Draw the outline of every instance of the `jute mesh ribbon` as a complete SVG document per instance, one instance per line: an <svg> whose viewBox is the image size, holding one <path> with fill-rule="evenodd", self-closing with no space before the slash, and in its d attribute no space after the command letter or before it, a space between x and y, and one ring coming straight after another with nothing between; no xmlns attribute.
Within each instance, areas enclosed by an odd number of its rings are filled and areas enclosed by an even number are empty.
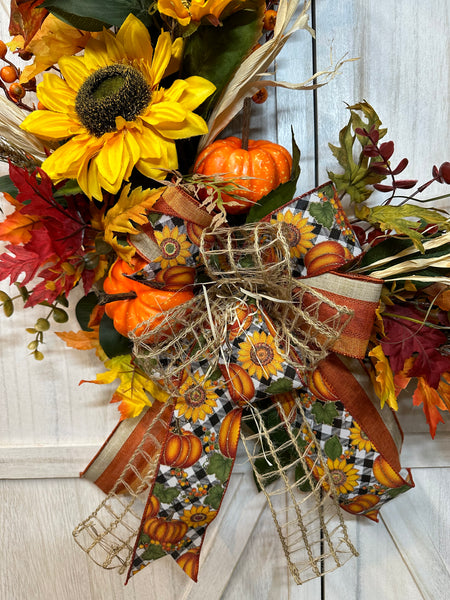
<svg viewBox="0 0 450 600"><path fill-rule="evenodd" d="M165 425L163 414L167 406L154 401L156 409L154 418L151 425L146 431L128 463L111 490L91 515L80 523L73 532L74 539L96 564L106 569L118 569L121 574L127 571L134 552L135 541L138 534L148 494L158 470L159 460L163 447L163 441L154 433L159 424ZM146 450L150 445L152 449L151 454Z"/></svg>
<svg viewBox="0 0 450 600"><path fill-rule="evenodd" d="M140 324L129 336L134 343L133 353L137 363L151 378L159 381L168 389L176 393L180 375L194 363L207 359L214 371L220 358L226 363L227 330L236 318L236 309L253 301L268 316L273 324L275 343L284 362L291 365L302 375L311 370L325 357L352 315L346 307L338 305L301 281L292 279L291 261L286 226L282 223L259 223L245 226L212 230L205 229L201 237L200 254L208 280L202 287L202 291L190 301L165 313L163 320L155 327L156 318ZM324 304L333 309L326 319L319 319L319 311Z"/></svg>
<svg viewBox="0 0 450 600"><path fill-rule="evenodd" d="M265 424L264 414L274 410L273 406L260 410L254 409L242 419L241 439L259 486L267 500L292 577L298 585L332 571L341 566L353 556L358 554L350 540L338 501L334 483L319 444L306 418L299 396L295 395L295 407L301 416L303 436L300 440L298 430L292 428L289 415L279 409L280 422L268 428ZM288 432L288 439L281 445L274 444L273 439L281 432ZM264 474L257 466L258 461L265 461L274 468ZM245 434L247 424L256 424L258 433ZM317 480L311 473L318 466L324 474ZM288 465L283 464L281 456L288 452L292 458ZM308 489L303 494L298 489ZM302 441L307 438L307 445ZM309 451L313 451L313 459Z"/></svg>
<svg viewBox="0 0 450 600"><path fill-rule="evenodd" d="M185 370L195 363L207 360L213 372L220 359L227 364L227 330L236 317L237 308L250 300L268 316L273 324L275 343L283 360L294 367L302 378L325 357L351 317L351 311L334 303L319 292L291 277L291 262L287 233L282 223L254 225L203 231L200 254L207 281L194 299L166 313L161 323L150 321L141 324L130 334L136 363L152 378L169 390L172 402L176 399L180 378ZM267 499L292 576L297 584L335 569L356 553L349 539L337 500L335 487L318 442L305 417L300 400L296 397L295 403L309 441L307 445L295 434L288 416L281 409L279 425L266 429L263 411L248 403L249 413L244 416L241 438L259 485ZM139 532L145 501L144 493L150 490L156 475L162 448L161 442L155 438L152 455L146 455L144 448L154 429L150 426L117 483L96 510L75 529L74 538L97 564L124 572L132 559L135 539ZM288 442L277 448L271 439L279 428L288 432ZM275 468L264 476L255 466L255 461L262 459ZM289 465L282 465L279 454L288 448L292 457ZM326 320L319 319L319 309L325 303L331 310ZM324 474L318 481L313 477L312 471L319 464ZM310 492L302 495L297 488L309 481ZM296 465L301 465L304 474L295 480ZM250 421L258 432L245 435ZM312 463L308 453L312 448L315 458ZM163 403L156 419L164 412ZM129 486L130 475L135 483ZM275 473L279 481L273 483Z"/></svg>

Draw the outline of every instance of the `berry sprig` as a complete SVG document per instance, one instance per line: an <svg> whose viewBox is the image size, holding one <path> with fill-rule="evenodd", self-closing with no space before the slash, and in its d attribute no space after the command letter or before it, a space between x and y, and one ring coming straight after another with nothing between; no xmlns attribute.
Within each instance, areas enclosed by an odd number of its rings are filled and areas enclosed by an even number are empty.
<svg viewBox="0 0 450 600"><path fill-rule="evenodd" d="M0 40L0 59L7 64L0 69L0 86L4 91L7 98L21 108L27 111L32 112L34 108L24 103L23 99L26 95L27 91L36 92L36 81L34 78L25 84L20 84L18 80L21 72L6 56L8 49L5 43ZM18 55L25 60L31 58L27 55ZM6 84L10 84L8 88Z"/></svg>

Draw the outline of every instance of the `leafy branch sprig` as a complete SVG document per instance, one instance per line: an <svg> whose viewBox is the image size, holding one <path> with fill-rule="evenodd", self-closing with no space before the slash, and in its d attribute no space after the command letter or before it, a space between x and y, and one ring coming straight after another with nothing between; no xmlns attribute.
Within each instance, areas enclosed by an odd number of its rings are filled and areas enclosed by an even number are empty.
<svg viewBox="0 0 450 600"><path fill-rule="evenodd" d="M390 141L379 144L379 140L380 136L377 128L373 127L368 131L364 128L355 128L355 134L367 138L371 141L363 147L362 151L365 156L371 158L377 158L380 160L371 163L370 169L379 174L391 178L391 184L374 183L373 188L382 192L392 192L391 196L383 202L384 206L390 204L395 197L395 193L397 189L412 189L416 184L418 180L410 179L396 179L396 176L403 172L407 166L409 162L407 158L403 158L394 169L389 162L394 152L394 142Z"/></svg>
<svg viewBox="0 0 450 600"><path fill-rule="evenodd" d="M39 361L44 358L44 354L40 351L39 346L44 343L44 333L50 329L50 317L57 323L64 323L68 321L69 317L67 311L60 307L68 308L68 301L64 295L61 295L52 303L45 301L39 303L40 306L48 307L50 310L46 316L38 318L33 327L25 328L28 333L35 335L35 339L28 343L27 347L31 352L34 358ZM29 289L17 282L15 284L19 292L16 296L11 297L5 291L0 291L0 300L3 311L6 317L11 317L14 313L14 302L19 299L26 303L30 295Z"/></svg>

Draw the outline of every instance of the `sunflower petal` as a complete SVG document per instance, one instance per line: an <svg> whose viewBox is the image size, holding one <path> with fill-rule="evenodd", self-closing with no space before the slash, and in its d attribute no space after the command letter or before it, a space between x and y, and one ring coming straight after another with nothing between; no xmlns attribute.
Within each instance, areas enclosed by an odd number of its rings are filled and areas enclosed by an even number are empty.
<svg viewBox="0 0 450 600"><path fill-rule="evenodd" d="M176 80L169 89L164 91L164 95L165 99L179 101L187 110L193 110L196 108L214 92L216 88L213 83L202 77L196 76L192 76L184 80Z"/></svg>
<svg viewBox="0 0 450 600"><path fill-rule="evenodd" d="M153 50L149 33L147 29L140 20L131 13L126 19L120 28L116 36L116 38L122 45L126 52L126 56L132 60L136 59L137 60L144 58L150 63L153 55Z"/></svg>
<svg viewBox="0 0 450 600"><path fill-rule="evenodd" d="M191 20L190 14L186 7L183 4L181 0L158 0L158 10L159 12L175 19L181 24L179 25L185 26L189 24Z"/></svg>
<svg viewBox="0 0 450 600"><path fill-rule="evenodd" d="M166 32L161 34L158 38L152 62L152 84L155 85L159 84L170 62L172 54L172 45L169 32Z"/></svg>
<svg viewBox="0 0 450 600"><path fill-rule="evenodd" d="M45 110L36 110L28 115L22 123L21 128L40 137L45 140L61 140L66 139L76 134L80 131L80 124L72 119L69 115L59 114L61 113Z"/></svg>
<svg viewBox="0 0 450 600"><path fill-rule="evenodd" d="M64 56L59 60L58 65L64 78L69 86L76 92L84 82L91 72L85 64L84 57L74 56Z"/></svg>
<svg viewBox="0 0 450 600"><path fill-rule="evenodd" d="M63 113L69 113L72 117L76 116L75 107L76 92L63 80L59 77L53 74L48 73L44 73L43 78L43 83L39 84L37 91L38 98L48 110Z"/></svg>
<svg viewBox="0 0 450 600"><path fill-rule="evenodd" d="M84 60L86 66L90 71L94 71L101 68L111 65L112 63L109 57L106 43L100 39L96 39L92 38L87 45L85 49Z"/></svg>

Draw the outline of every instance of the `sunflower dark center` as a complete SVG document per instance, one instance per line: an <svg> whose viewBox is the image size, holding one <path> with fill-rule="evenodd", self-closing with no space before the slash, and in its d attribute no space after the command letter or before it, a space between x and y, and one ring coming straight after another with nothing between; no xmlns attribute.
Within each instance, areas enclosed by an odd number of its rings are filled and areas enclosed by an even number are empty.
<svg viewBox="0 0 450 600"><path fill-rule="evenodd" d="M94 136L99 137L116 129L116 117L121 116L127 121L133 121L149 104L151 97L151 92L146 80L140 71L128 65L114 64L99 69L90 75L81 86L76 97L75 106L76 111L83 125Z"/></svg>

